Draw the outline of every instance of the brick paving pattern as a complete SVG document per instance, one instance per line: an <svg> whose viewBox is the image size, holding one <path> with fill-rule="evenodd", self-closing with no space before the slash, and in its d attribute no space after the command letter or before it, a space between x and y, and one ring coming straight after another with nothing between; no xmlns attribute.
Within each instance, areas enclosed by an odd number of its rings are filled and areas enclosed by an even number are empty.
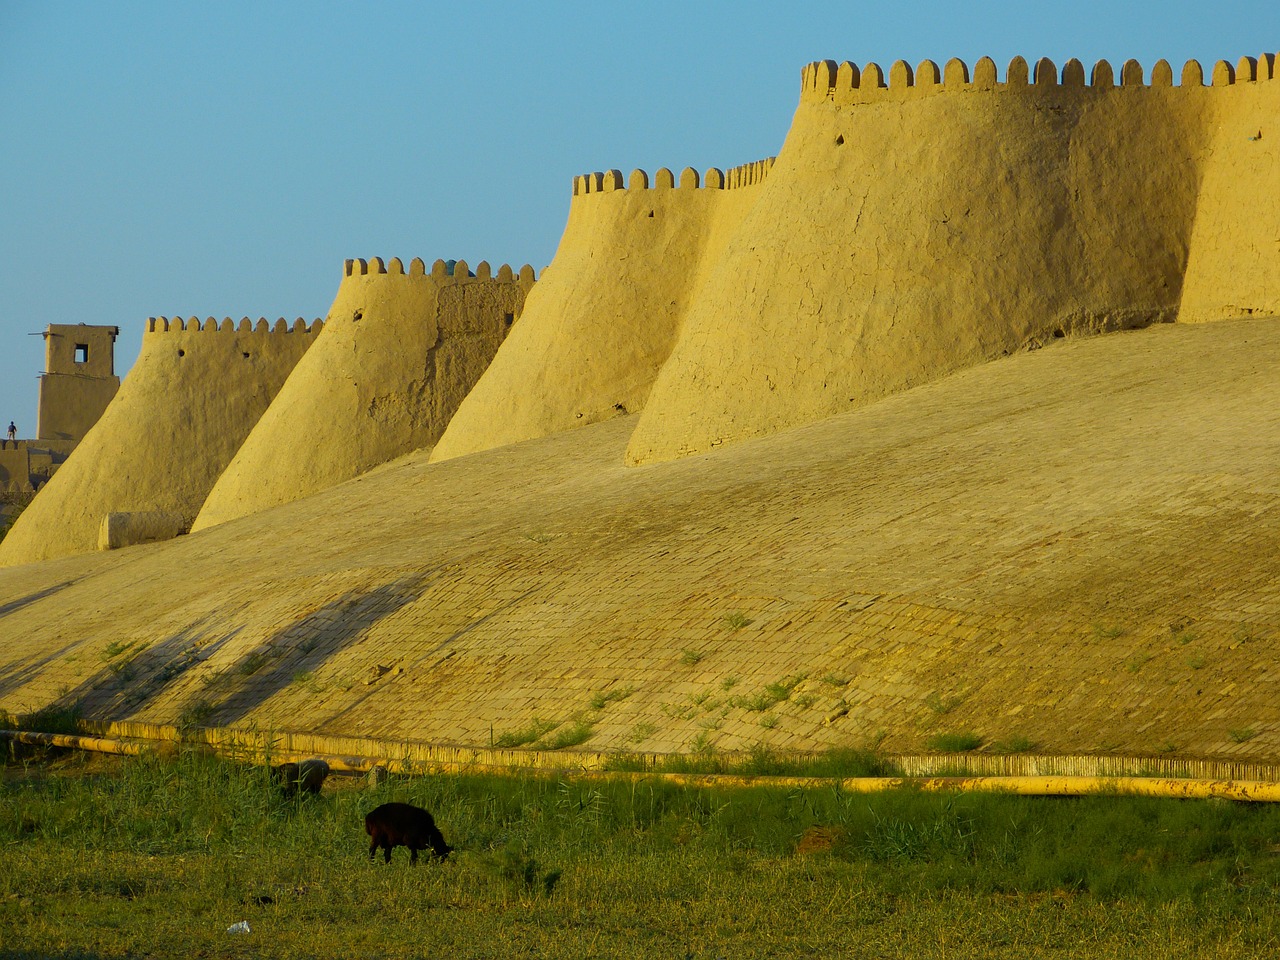
<svg viewBox="0 0 1280 960"><path fill-rule="evenodd" d="M543 746L578 723L583 749L669 751L867 746L922 752L933 734L975 732L992 750L1030 744L1038 751L1275 761L1279 756L1280 504L1280 320L1253 320L1159 328L1056 343L918 388L849 415L669 464L627 469L621 460L634 417L431 466L416 454L323 494L166 543L0 571L0 708L16 713L78 701L89 718L167 724L190 721L332 735L486 746L545 728Z"/></svg>

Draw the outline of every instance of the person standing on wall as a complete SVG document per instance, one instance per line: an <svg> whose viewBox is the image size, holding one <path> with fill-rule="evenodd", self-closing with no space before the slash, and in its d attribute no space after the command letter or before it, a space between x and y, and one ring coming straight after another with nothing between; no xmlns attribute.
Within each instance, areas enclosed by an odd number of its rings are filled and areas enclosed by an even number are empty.
<svg viewBox="0 0 1280 960"><path fill-rule="evenodd" d="M11 421L8 427L8 440L14 442L16 448L17 430L15 423Z"/></svg>

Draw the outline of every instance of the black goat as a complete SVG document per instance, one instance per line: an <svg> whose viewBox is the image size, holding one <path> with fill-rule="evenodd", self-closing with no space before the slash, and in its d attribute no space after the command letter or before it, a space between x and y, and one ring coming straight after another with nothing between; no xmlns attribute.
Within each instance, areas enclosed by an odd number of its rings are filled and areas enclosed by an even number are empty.
<svg viewBox="0 0 1280 960"><path fill-rule="evenodd" d="M410 864L416 864L419 850L430 848L434 859L445 860L453 849L445 841L429 812L421 808L398 802L390 802L379 806L365 816L366 831L371 838L370 859L374 858L379 847L383 848L385 862L390 863L393 848L401 845L410 848Z"/></svg>

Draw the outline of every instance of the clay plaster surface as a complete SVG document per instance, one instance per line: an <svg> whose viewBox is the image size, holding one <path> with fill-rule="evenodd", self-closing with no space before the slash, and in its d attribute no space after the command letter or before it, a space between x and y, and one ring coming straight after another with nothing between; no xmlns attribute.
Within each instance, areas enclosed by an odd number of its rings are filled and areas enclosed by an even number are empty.
<svg viewBox="0 0 1280 960"><path fill-rule="evenodd" d="M141 354L106 411L0 543L0 566L96 550L102 518L112 512L159 511L179 514L190 524L216 480L316 335L303 330L279 331L233 329L231 324L192 322L192 329L164 329L164 320L156 320L159 328L144 334Z"/></svg>
<svg viewBox="0 0 1280 960"><path fill-rule="evenodd" d="M672 462L629 469L621 461L634 416L436 464L417 453L321 494L165 543L0 570L0 709L21 710L78 698L92 718L172 723L195 703L212 707L211 722L333 734L485 744L534 720L592 722L592 749L731 749L763 742L785 750L865 743L884 733L886 750L918 750L930 733L972 730L991 740L1022 735L1047 752L1099 751L1274 759L1280 756L1280 473L1280 319L1252 319L1073 338L967 370L834 418ZM790 699L752 710L770 683L794 683ZM593 695L613 690L632 693L593 708Z"/></svg>
<svg viewBox="0 0 1280 960"><path fill-rule="evenodd" d="M376 273L344 277L316 346L304 357L209 494L192 529L200 529L323 490L415 449L430 448L439 438L461 401L487 367L520 314L531 281L503 273L504 279L468 278L466 264L461 264L460 275L433 277L429 274Z"/></svg>

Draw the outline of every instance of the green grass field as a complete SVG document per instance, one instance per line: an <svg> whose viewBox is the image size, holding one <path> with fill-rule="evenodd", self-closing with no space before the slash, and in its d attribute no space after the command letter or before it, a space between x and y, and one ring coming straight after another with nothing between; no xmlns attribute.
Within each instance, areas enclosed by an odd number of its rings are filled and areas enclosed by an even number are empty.
<svg viewBox="0 0 1280 960"><path fill-rule="evenodd" d="M1228 957L1272 955L1280 944L1280 809L1223 802L1121 798L1049 799L903 792L867 795L822 789L684 787L651 778L600 780L471 775L395 778L377 787L331 778L322 796L291 803L276 797L264 768L245 767L193 751L174 758L90 759L75 755L7 768L0 806L0 955L7 957L938 957ZM428 807L457 852L448 863L411 866L400 848L389 865L368 860L363 813L392 798ZM249 934L226 933L239 920L248 920Z"/></svg>

